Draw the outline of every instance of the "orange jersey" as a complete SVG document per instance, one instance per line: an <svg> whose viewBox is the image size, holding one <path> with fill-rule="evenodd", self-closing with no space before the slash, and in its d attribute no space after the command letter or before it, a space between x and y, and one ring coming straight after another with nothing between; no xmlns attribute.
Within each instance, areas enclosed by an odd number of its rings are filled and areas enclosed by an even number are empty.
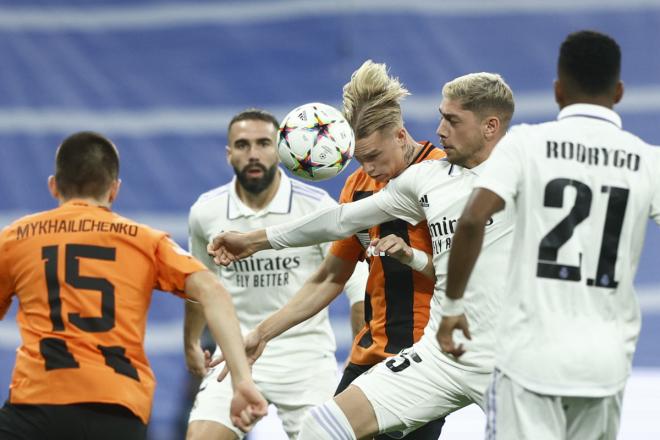
<svg viewBox="0 0 660 440"><path fill-rule="evenodd" d="M183 295L186 276L206 268L185 252L164 233L122 217L107 209L73 200L53 210L24 217L0 232L0 318L6 313L14 294L19 300L17 319L22 341L18 350L11 384L9 402L16 404L65 404L89 402L125 405L146 424L150 416L155 380L143 348L147 313L154 287Z"/></svg>
<svg viewBox="0 0 660 440"><path fill-rule="evenodd" d="M434 282L420 273L390 257L380 257L376 256L369 259L369 275L366 289L365 308L365 326L358 334L353 343L350 361L355 364L364 365L373 365L418 341L429 319L430 303L434 288ZM353 261L365 259L365 251L371 238L394 234L402 238L412 247L432 254L431 241L426 221L413 226L402 220L394 220L360 232L355 235L333 243L330 252L340 258ZM340 203L348 203L370 196L383 188L387 184L375 181L364 172L363 168L359 168L347 179L340 197ZM442 150L425 141L422 149L413 162L442 159L447 155Z"/></svg>

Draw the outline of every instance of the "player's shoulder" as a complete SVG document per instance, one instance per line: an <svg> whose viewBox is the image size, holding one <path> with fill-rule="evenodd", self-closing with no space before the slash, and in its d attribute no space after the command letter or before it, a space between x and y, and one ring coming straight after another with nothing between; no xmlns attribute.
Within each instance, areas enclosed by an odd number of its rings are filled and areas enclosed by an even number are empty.
<svg viewBox="0 0 660 440"><path fill-rule="evenodd" d="M321 188L295 179L290 178L291 188L291 197L298 199L306 199L312 202L319 202L324 201L329 198L332 199L328 192Z"/></svg>
<svg viewBox="0 0 660 440"><path fill-rule="evenodd" d="M429 159L416 163L412 164L406 169L402 175L409 175L413 174L417 175L422 174L427 174L442 173L442 175L448 174L452 165L444 156L439 159Z"/></svg>
<svg viewBox="0 0 660 440"><path fill-rule="evenodd" d="M436 146L429 141L423 141L419 144L423 146L418 155L413 162L417 163L428 160L438 160L446 158L446 154L444 150Z"/></svg>
<svg viewBox="0 0 660 440"><path fill-rule="evenodd" d="M344 192L354 193L356 191L369 191L373 190L378 189L383 186L376 181L372 178L365 172L364 168L360 166L359 168L349 175L345 182L343 189Z"/></svg>
<svg viewBox="0 0 660 440"><path fill-rule="evenodd" d="M28 214L16 219L0 229L0 240L5 240L10 236L16 234L18 230L25 227L29 224L41 221L50 217L51 213L55 210L52 209L29 214Z"/></svg>
<svg viewBox="0 0 660 440"><path fill-rule="evenodd" d="M131 235L144 237L145 235L150 237L152 241L157 241L165 236L169 235L167 232L157 229L145 223L140 222L124 216L114 211L109 211L109 220L115 223L119 223L125 226L129 231L132 230L137 232L129 234Z"/></svg>
<svg viewBox="0 0 660 440"><path fill-rule="evenodd" d="M191 212L205 209L209 207L215 207L227 203L228 195L230 190L231 180L230 182L212 189L201 194L193 204L191 207Z"/></svg>

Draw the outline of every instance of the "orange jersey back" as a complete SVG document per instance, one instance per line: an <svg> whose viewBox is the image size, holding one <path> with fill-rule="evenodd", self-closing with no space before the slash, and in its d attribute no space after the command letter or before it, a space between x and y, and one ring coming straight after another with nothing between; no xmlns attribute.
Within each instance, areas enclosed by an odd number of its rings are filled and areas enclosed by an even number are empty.
<svg viewBox="0 0 660 440"><path fill-rule="evenodd" d="M353 343L350 361L355 364L364 365L373 365L418 341L429 319L430 303L434 288L434 282L418 272L390 257L380 257L376 256L369 259L369 275L366 289L365 308L365 326L356 337ZM330 252L337 257L353 261L365 259L365 251L371 238L394 234L402 238L412 247L432 254L431 241L426 221L413 226L402 220L394 220L360 232L355 235L333 243ZM348 203L370 196L383 188L387 184L375 181L364 172L363 168L359 168L347 179L340 197L340 203ZM446 157L444 151L434 146L429 142L425 142L422 149L412 163L416 163L426 160L437 160Z"/></svg>
<svg viewBox="0 0 660 440"><path fill-rule="evenodd" d="M155 381L143 348L147 313L154 287L182 295L187 275L206 269L203 265L186 253L164 233L126 219L104 208L73 200L53 210L25 217L4 229L0 235L0 318L5 314L14 293L19 301L17 321L22 338L10 387L10 402L17 404L65 404L87 402L119 404L128 408L147 424L150 414Z"/></svg>

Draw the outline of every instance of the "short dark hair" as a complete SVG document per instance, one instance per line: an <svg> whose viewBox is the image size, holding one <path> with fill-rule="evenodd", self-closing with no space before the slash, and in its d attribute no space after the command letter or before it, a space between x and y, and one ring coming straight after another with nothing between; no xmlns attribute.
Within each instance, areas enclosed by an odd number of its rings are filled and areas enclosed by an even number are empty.
<svg viewBox="0 0 660 440"><path fill-rule="evenodd" d="M597 96L613 92L620 78L621 60L621 49L615 40L609 36L595 31L585 30L569 34L562 44L560 50L558 62L558 72L559 78L569 82L568 86L574 88L575 91L591 96Z"/></svg>
<svg viewBox="0 0 660 440"><path fill-rule="evenodd" d="M229 123L227 132L228 134L233 124L240 121L249 120L258 120L266 122L272 123L276 131L279 130L279 123L277 119L271 113L261 109L255 108L248 108L234 116Z"/></svg>
<svg viewBox="0 0 660 440"><path fill-rule="evenodd" d="M100 198L108 191L113 181L118 178L119 170L119 153L111 141L102 135L94 132L85 131L72 134L63 141L57 150L56 159L55 179L59 193L65 198L85 197Z"/></svg>

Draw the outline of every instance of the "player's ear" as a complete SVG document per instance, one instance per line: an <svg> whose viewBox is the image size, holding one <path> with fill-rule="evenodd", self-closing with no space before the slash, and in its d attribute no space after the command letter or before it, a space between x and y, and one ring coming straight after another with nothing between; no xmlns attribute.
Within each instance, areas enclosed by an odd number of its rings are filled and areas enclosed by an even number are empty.
<svg viewBox="0 0 660 440"><path fill-rule="evenodd" d="M621 100L623 96L624 92L624 86L623 81L619 80L616 85L614 99L614 104L618 104Z"/></svg>
<svg viewBox="0 0 660 440"><path fill-rule="evenodd" d="M59 200L60 196L56 181L55 176L51 175L48 178L48 185L49 191L51 194L54 199Z"/></svg>
<svg viewBox="0 0 660 440"><path fill-rule="evenodd" d="M406 139L406 129L402 126L396 130L395 135L396 138L399 143L403 146L405 145Z"/></svg>
<svg viewBox="0 0 660 440"><path fill-rule="evenodd" d="M113 203L116 199L118 195L121 185L121 179L116 179L111 185L108 199L109 203Z"/></svg>
<svg viewBox="0 0 660 440"><path fill-rule="evenodd" d="M563 103L565 99L564 95L564 91L561 83L559 79L555 79L553 83L555 101L559 106L561 108L564 106Z"/></svg>
<svg viewBox="0 0 660 440"><path fill-rule="evenodd" d="M485 139L490 139L498 133L501 125L500 119L496 116L492 115L485 118L483 125L483 131Z"/></svg>
<svg viewBox="0 0 660 440"><path fill-rule="evenodd" d="M226 144L225 148L226 152L226 159L228 164L231 165L230 159L231 155L231 149L228 144L227 146Z"/></svg>

